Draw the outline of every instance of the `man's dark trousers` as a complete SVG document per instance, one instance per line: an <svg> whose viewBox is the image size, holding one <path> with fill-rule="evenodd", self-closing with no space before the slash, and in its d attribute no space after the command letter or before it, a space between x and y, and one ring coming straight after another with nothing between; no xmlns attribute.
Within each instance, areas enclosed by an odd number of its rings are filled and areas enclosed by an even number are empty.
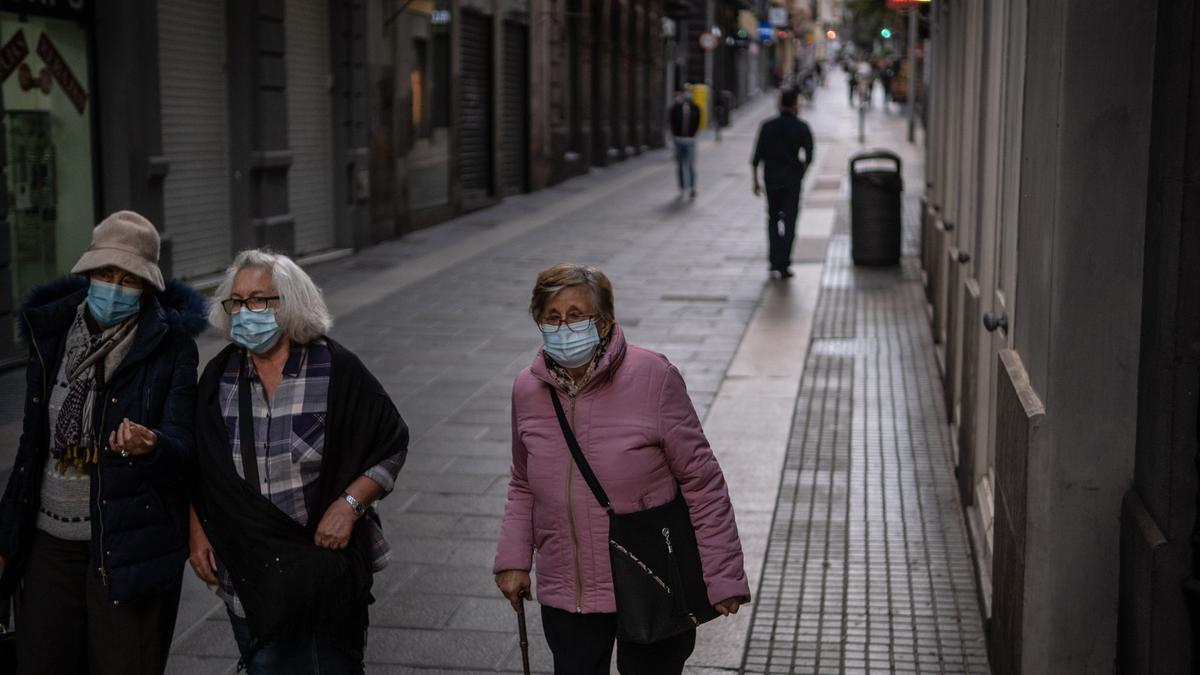
<svg viewBox="0 0 1200 675"><path fill-rule="evenodd" d="M795 187L773 188L767 190L769 259L771 269L777 271L785 271L791 266L791 256L799 210L800 186Z"/></svg>

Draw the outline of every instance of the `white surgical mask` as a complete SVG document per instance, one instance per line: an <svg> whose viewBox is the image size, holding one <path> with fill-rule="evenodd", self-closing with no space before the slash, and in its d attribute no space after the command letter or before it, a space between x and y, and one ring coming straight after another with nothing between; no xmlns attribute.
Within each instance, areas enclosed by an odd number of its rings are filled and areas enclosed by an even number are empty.
<svg viewBox="0 0 1200 675"><path fill-rule="evenodd" d="M600 341L595 319L590 319L572 324L555 326L546 324L541 325L545 353L563 368L576 368L587 364L593 356Z"/></svg>

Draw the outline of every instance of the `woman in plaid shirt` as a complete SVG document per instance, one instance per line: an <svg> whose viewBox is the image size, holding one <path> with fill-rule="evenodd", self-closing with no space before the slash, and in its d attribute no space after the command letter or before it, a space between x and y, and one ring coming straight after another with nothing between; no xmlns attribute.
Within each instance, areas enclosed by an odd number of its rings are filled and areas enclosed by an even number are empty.
<svg viewBox="0 0 1200 675"><path fill-rule="evenodd" d="M238 255L218 290L209 321L233 342L208 364L199 384L197 419L198 470L193 492L190 561L194 570L225 601L243 662L250 673L361 673L372 575L388 563L389 548L373 503L391 491L407 452L407 428L381 385L354 355L325 335L332 322L319 289L299 266L285 256L253 249ZM340 439L335 447L326 438Z"/></svg>

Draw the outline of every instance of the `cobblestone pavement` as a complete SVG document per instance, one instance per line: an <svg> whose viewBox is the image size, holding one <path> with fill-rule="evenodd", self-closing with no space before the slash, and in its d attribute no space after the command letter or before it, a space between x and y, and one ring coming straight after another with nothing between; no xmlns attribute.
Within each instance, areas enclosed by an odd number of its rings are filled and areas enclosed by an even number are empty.
<svg viewBox="0 0 1200 675"><path fill-rule="evenodd" d="M843 209L840 230L830 244L768 548L743 665L745 673L986 673L988 669L985 640L966 534L954 483L950 441L918 267L916 261L919 207L916 197L908 197L905 210L906 258L900 269L860 269L852 265Z"/></svg>

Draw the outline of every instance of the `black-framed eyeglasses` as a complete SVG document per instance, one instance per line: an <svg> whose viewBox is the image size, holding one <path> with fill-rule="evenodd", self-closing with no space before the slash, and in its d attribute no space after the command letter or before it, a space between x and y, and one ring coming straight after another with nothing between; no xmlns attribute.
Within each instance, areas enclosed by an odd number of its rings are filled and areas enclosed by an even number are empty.
<svg viewBox="0 0 1200 675"><path fill-rule="evenodd" d="M557 333L564 325L570 332L582 332L587 330L590 325L591 320L595 318L595 314L584 315L582 314L569 314L565 317L551 317L538 322L539 327L543 333Z"/></svg>
<svg viewBox="0 0 1200 675"><path fill-rule="evenodd" d="M225 312L230 315L239 313L243 307L252 312L261 312L266 311L269 307L271 302L280 300L280 296L257 296L245 299L237 298L229 298L221 301L221 305Z"/></svg>

